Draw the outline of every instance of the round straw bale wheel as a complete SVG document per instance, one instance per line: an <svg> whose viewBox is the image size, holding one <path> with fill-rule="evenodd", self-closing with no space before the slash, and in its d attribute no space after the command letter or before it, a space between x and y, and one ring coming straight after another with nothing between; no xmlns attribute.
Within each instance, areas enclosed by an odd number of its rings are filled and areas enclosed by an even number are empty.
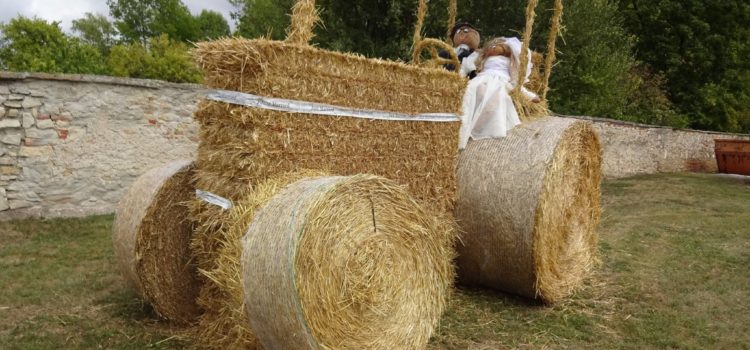
<svg viewBox="0 0 750 350"><path fill-rule="evenodd" d="M243 239L242 270L246 310L253 330L266 350L281 349L421 349L425 348L446 304L454 276L452 264L455 233L449 221L427 212L408 195L405 189L384 178L368 175L356 175L349 177L316 177L294 182L274 197L257 212Z"/></svg>
<svg viewBox="0 0 750 350"><path fill-rule="evenodd" d="M466 285L476 285L541 299L548 304L570 295L581 283L596 261L597 227L600 215L601 150L598 137L589 122L549 117L517 126L504 138L471 141L459 157L458 175L459 187L456 211L456 218L463 232L458 249L458 266L459 282Z"/></svg>
<svg viewBox="0 0 750 350"><path fill-rule="evenodd" d="M193 164L189 161L175 161L149 171L138 178L130 187L120 201L117 208L113 228L113 242L117 263L129 285L137 291L141 297L151 304L158 315L173 322L184 324L193 322L200 312L195 302L200 287L195 269L191 262L188 246L193 229L185 204L195 192L192 183Z"/></svg>

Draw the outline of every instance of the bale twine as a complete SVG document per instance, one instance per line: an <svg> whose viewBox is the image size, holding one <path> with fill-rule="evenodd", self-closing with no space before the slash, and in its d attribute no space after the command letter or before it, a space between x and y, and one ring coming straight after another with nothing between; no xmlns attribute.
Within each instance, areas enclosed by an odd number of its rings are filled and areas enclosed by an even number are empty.
<svg viewBox="0 0 750 350"><path fill-rule="evenodd" d="M131 186L119 202L113 226L113 238L114 250L118 265L129 285L135 289L146 301L150 303L157 314L166 319L178 323L189 323L194 321L200 311L195 301L200 285L190 257L189 242L193 229L192 223L188 219L187 207L183 204L192 197L194 190L192 180L193 164L189 161L176 161L151 170L138 178Z"/></svg>
<svg viewBox="0 0 750 350"><path fill-rule="evenodd" d="M598 138L590 123L558 118L548 118L516 126L505 138L472 141L460 155L458 171L459 191L455 216L464 232L458 250L459 282L468 285L477 285L542 299L545 303L552 303L570 294L577 288L596 261L595 255L598 236L596 230L600 215L601 150Z"/></svg>
<svg viewBox="0 0 750 350"><path fill-rule="evenodd" d="M454 233L449 225L424 210L399 186L390 180L370 175L357 175L350 177L322 177L298 181L284 189L257 213L243 240L242 275L247 310L251 326L267 350L278 349L424 349L446 305L454 275L452 266Z"/></svg>
<svg viewBox="0 0 750 350"><path fill-rule="evenodd" d="M305 170L298 172L285 174L271 178L255 186L240 199L235 202L233 207L216 216L221 228L214 231L209 235L194 237L195 247L211 258L210 268L199 270L205 279L197 302L204 310L194 330L195 337L203 347L214 349L260 349L260 343L250 327L248 318L245 312L243 287L240 278L240 259L242 248L241 239L254 217L256 211L287 185L295 181L308 177L325 175L319 171ZM210 246L204 243L211 240Z"/></svg>

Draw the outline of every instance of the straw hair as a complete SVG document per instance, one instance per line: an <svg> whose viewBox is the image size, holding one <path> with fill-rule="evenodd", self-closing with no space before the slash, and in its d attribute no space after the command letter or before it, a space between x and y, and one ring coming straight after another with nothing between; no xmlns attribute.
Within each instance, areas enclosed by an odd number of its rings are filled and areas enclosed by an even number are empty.
<svg viewBox="0 0 750 350"><path fill-rule="evenodd" d="M243 240L242 273L247 311L252 326L266 350L281 349L424 349L446 305L454 275L452 266L454 233L450 224L422 208L399 186L387 179L369 175L358 175L350 177L319 177L296 182L286 188L258 211Z"/></svg>
<svg viewBox="0 0 750 350"><path fill-rule="evenodd" d="M471 141L461 156L458 170L459 182L459 195L456 211L456 218L464 232L458 250L459 281L464 284L484 286L542 300L547 303L553 303L573 293L596 262L597 227L600 215L601 150L598 137L589 123L557 118L547 118L517 126L505 138Z"/></svg>
<svg viewBox="0 0 750 350"><path fill-rule="evenodd" d="M424 68L397 62L366 58L360 55L332 52L306 45L295 45L283 42L260 39L252 40L234 38L198 43L193 52L194 57L204 72L204 81L209 87L244 92L262 96L331 104L339 106L390 111L413 114L424 113L451 113L460 114L462 97L466 86L466 81L453 72L435 68Z"/></svg>
<svg viewBox="0 0 750 350"><path fill-rule="evenodd" d="M140 177L132 184L119 203L113 225L113 241L115 255L119 266L130 286L137 290L140 296L150 303L157 314L166 319L178 323L189 323L194 321L200 311L195 302L200 287L194 265L190 262L189 241L192 230L192 224L187 218L187 209L184 204L192 195L194 188L191 181L193 166L190 161L176 161L151 170Z"/></svg>
<svg viewBox="0 0 750 350"><path fill-rule="evenodd" d="M291 44L300 45L307 45L314 36L314 27L321 21L318 10L316 9L314 0L297 0L295 4L292 8L291 21L289 28L287 30L287 37L286 41Z"/></svg>

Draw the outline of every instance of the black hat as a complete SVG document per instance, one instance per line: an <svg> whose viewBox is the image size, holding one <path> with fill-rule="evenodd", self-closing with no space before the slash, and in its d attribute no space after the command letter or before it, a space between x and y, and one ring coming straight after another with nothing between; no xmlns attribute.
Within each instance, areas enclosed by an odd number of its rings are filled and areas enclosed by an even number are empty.
<svg viewBox="0 0 750 350"><path fill-rule="evenodd" d="M464 27L468 27L473 29L478 32L479 32L479 30L468 22L463 21L459 21L452 27L450 37L451 41L453 39L456 33L460 28Z"/></svg>

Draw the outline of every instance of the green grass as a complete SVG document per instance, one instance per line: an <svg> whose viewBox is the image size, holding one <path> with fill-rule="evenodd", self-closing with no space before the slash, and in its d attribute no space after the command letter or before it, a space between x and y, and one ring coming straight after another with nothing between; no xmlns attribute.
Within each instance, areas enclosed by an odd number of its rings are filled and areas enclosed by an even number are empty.
<svg viewBox="0 0 750 350"><path fill-rule="evenodd" d="M671 174L638 177L606 182L603 187L604 212L600 232L600 253L602 264L583 289L567 301L551 307L511 295L489 291L459 289L429 349L749 349L750 342L750 272L750 182L707 175ZM152 311L126 286L116 269L111 247L111 216L99 216L82 219L37 220L0 222L0 349L104 348L109 349L167 349L189 347L192 342L184 332L157 321Z"/></svg>

